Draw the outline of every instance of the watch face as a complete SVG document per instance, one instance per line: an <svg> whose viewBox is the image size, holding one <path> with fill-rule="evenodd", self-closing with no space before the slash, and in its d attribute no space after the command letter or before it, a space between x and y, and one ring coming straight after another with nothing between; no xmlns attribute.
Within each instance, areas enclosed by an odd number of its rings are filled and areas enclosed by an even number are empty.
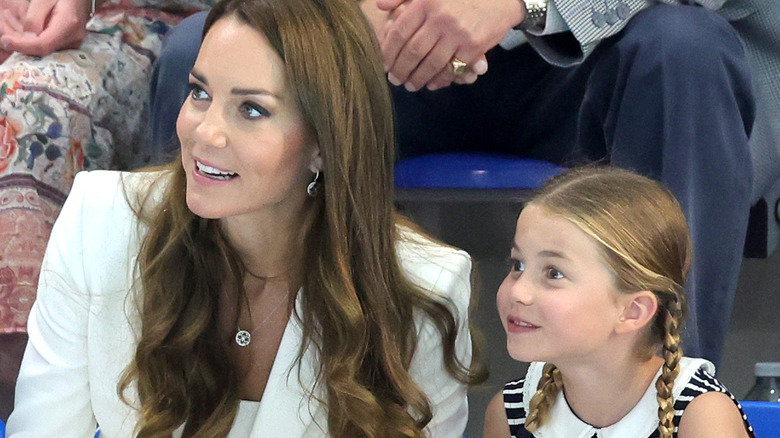
<svg viewBox="0 0 780 438"><path fill-rule="evenodd" d="M547 0L523 0L526 7L527 15L524 21L515 29L527 30L531 29L536 30L543 30L545 24L547 12Z"/></svg>

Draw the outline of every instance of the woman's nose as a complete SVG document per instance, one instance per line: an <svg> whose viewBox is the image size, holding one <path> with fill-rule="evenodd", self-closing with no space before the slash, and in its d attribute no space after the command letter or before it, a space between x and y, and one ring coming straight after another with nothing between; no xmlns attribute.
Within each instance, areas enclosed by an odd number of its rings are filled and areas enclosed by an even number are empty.
<svg viewBox="0 0 780 438"><path fill-rule="evenodd" d="M225 121L221 114L219 109L212 104L204 114L202 119L195 128L195 133L199 141L204 144L215 147L222 148L227 147L227 141L225 125Z"/></svg>

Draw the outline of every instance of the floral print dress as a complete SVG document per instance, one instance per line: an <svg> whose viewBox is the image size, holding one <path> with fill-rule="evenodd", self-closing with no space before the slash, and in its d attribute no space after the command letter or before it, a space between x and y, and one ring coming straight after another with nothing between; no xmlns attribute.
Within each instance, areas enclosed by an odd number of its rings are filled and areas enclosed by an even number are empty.
<svg viewBox="0 0 780 438"><path fill-rule="evenodd" d="M74 175L81 170L126 168L128 164L143 161L137 155L144 140L148 118L149 82L153 63L160 50L162 37L169 28L191 12L207 8L210 2L205 1L180 4L160 1L111 0L104 3L87 24L88 33L80 49L59 51L43 57L32 57L15 53L0 65L0 333L25 332L28 312L34 300L41 263L52 226L72 185Z"/></svg>

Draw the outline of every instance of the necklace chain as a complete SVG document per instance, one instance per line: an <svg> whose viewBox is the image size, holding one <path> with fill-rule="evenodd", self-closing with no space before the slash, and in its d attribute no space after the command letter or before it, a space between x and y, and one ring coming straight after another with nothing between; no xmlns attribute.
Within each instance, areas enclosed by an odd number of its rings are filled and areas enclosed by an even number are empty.
<svg viewBox="0 0 780 438"><path fill-rule="evenodd" d="M276 312L286 300L282 299L273 309L254 329L250 330L241 329L240 326L237 326L237 331L234 338L237 345L241 347L247 347L251 342L252 335L268 321ZM244 271L252 277L265 282L269 280L278 278L285 274L285 272L272 276L261 276L254 273L245 267L244 266ZM251 323L251 310L250 312L250 325Z"/></svg>
<svg viewBox="0 0 780 438"><path fill-rule="evenodd" d="M251 339L252 335L268 321L276 312L286 300L282 299L273 309L255 328L250 331L237 327L237 331L235 337L235 343L241 347L246 347L251 343ZM251 314L250 317L251 320Z"/></svg>

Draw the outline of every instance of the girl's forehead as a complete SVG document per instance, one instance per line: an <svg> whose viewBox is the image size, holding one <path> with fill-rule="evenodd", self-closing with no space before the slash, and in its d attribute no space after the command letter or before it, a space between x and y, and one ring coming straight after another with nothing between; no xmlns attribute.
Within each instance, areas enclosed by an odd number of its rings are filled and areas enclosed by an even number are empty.
<svg viewBox="0 0 780 438"><path fill-rule="evenodd" d="M586 257L600 260L602 258L599 249L599 245L586 233L575 224L559 215L553 214L542 207L530 204L519 215L513 244L516 249L527 255L536 254L563 254L570 258L577 258Z"/></svg>

